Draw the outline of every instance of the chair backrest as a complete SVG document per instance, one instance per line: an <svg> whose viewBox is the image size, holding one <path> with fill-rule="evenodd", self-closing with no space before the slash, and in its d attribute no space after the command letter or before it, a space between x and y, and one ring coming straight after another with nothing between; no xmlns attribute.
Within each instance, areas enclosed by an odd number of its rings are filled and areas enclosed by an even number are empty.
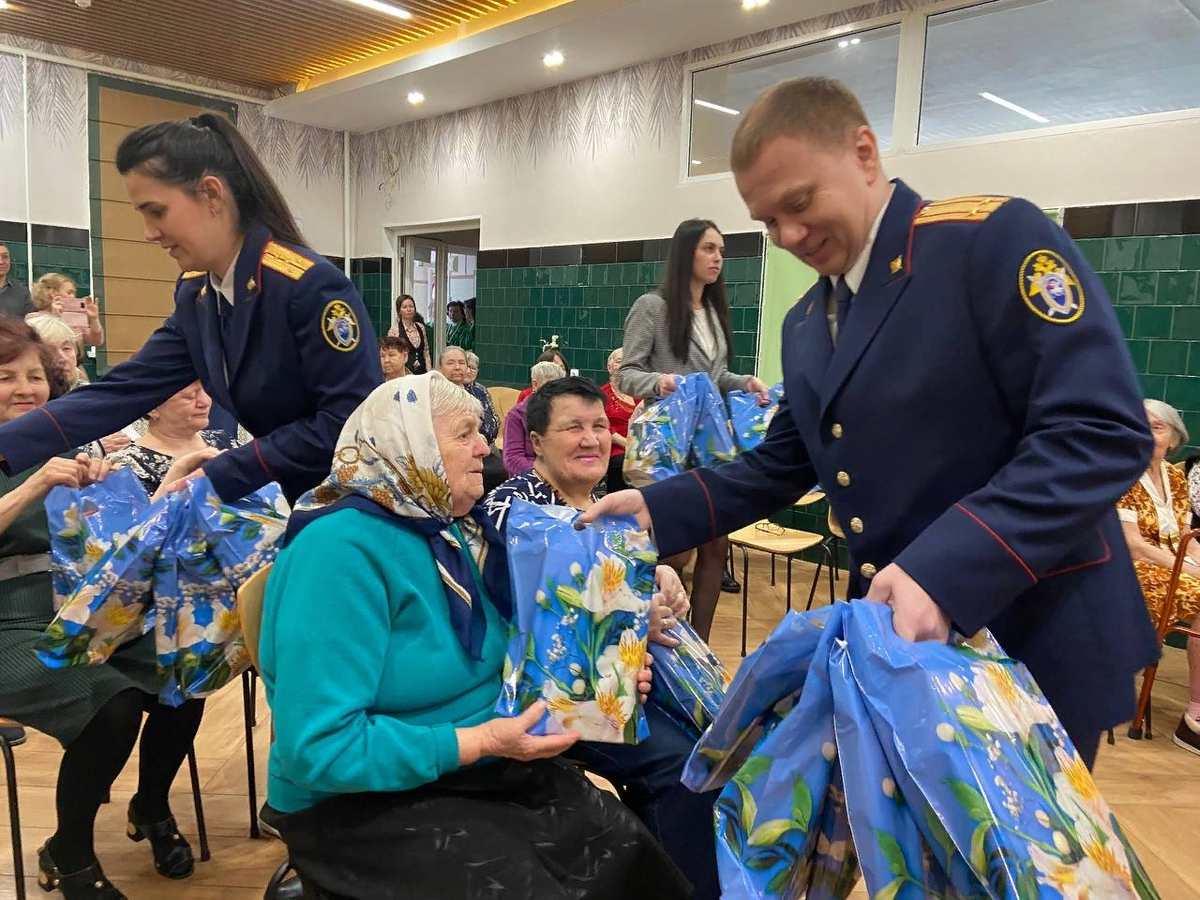
<svg viewBox="0 0 1200 900"><path fill-rule="evenodd" d="M845 535L843 530L830 509L827 516L827 522L831 535L839 539L845 539Z"/></svg>
<svg viewBox="0 0 1200 900"><path fill-rule="evenodd" d="M516 403L520 392L515 388L499 386L488 387L488 392L491 398L499 420L503 423L508 413Z"/></svg>
<svg viewBox="0 0 1200 900"><path fill-rule="evenodd" d="M266 587L272 565L268 565L254 573L239 590L237 594L237 607L248 654L255 669L259 669L259 647L262 619L262 610Z"/></svg>

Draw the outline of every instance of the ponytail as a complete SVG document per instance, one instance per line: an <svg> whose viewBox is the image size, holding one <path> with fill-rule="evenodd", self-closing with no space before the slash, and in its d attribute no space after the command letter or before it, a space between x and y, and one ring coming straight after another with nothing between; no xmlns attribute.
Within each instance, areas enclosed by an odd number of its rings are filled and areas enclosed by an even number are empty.
<svg viewBox="0 0 1200 900"><path fill-rule="evenodd" d="M167 184L193 190L206 175L218 176L227 186L236 204L240 226L244 230L252 220L261 222L276 239L288 244L307 245L282 194L253 150L233 124L223 116L205 113L187 120L162 122L136 128L121 141L116 154L116 166L122 176L134 170Z"/></svg>

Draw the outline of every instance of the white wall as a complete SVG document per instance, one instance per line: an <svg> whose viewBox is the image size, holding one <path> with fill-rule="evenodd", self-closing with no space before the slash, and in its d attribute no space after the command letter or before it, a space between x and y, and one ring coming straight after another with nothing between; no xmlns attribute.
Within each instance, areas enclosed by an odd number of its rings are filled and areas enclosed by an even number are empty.
<svg viewBox="0 0 1200 900"><path fill-rule="evenodd" d="M88 119L88 63L125 72L134 80L148 75L194 85L195 94L204 94L207 88L238 89L233 86L60 47L3 35L0 39L0 220L51 225L90 229ZM251 99L238 103L238 124L269 170L294 211L313 249L329 255L345 256L343 236L344 179L343 140L341 133L263 116L263 104ZM28 106L23 101L21 48L62 55L61 63L30 57L28 64ZM25 131L29 132L29 179L25 176Z"/></svg>
<svg viewBox="0 0 1200 900"><path fill-rule="evenodd" d="M837 14L723 45L709 47L532 94L351 138L352 178L356 193L355 248L356 256L391 255L384 228L480 218L482 249L666 237L682 219L692 216L712 217L727 231L754 229L728 175L682 182L682 132L686 65L847 24L848 14ZM1042 207L1053 207L1200 197L1200 168L1193 159L1200 142L1200 116L1063 133L1033 133L981 143L918 149L886 158L887 170L930 198L982 193L1024 195ZM927 5L915 0L890 0L858 9L874 17Z"/></svg>

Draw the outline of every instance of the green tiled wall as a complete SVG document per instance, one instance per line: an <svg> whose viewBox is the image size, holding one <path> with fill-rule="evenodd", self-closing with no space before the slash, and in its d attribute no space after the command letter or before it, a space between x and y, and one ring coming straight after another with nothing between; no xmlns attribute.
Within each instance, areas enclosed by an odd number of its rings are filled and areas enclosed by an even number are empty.
<svg viewBox="0 0 1200 900"><path fill-rule="evenodd" d="M387 273L368 273L361 271L360 260L351 260L351 281L364 303L377 337L386 333L391 321L391 275Z"/></svg>
<svg viewBox="0 0 1200 900"><path fill-rule="evenodd" d="M609 353L622 344L625 317L636 298L657 286L661 279L662 261L581 265L478 269L476 349L481 361L480 381L488 385L529 386L529 368L541 351L542 343L556 333L569 364L600 384L607 380L605 366ZM762 256L728 259L725 264L726 285L730 300L735 356L733 370L742 374L755 372L761 288Z"/></svg>
<svg viewBox="0 0 1200 900"><path fill-rule="evenodd" d="M1180 456L1194 454L1200 446L1200 266L1200 235L1087 239L1077 241L1079 248L1099 274L1111 298L1126 337L1146 397L1164 400L1179 410L1190 432L1192 443Z"/></svg>

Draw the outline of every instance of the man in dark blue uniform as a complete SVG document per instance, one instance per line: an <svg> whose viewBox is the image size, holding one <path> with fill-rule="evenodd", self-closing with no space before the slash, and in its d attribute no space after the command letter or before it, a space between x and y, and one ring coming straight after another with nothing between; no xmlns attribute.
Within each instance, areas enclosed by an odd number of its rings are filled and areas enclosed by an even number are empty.
<svg viewBox="0 0 1200 900"><path fill-rule="evenodd" d="M129 424L198 378L215 403L231 413L257 439L205 462L203 470L222 499L235 500L275 480L291 502L328 475L333 449L345 419L383 379L375 338L360 298L342 273L313 250L276 241L261 223L250 224L227 285L205 272L184 272L177 282L174 312L131 359L113 368L105 377L49 403L36 412L0 428L0 451L5 469L18 472Z"/></svg>
<svg viewBox="0 0 1200 900"><path fill-rule="evenodd" d="M1090 767L1103 729L1132 717L1134 673L1156 658L1156 642L1113 506L1146 466L1152 445L1139 387L1123 338L1102 287L1067 235L1030 202L1002 197L973 197L930 203L882 172L876 139L855 96L835 81L815 78L782 83L764 94L747 114L733 142L732 167L741 196L774 241L824 276L786 316L782 344L785 397L761 447L720 468L697 470L634 492L611 495L584 518L621 510L650 518L662 554L675 554L776 512L819 481L846 532L852 567L849 594L891 604L897 633L910 640L946 639L952 625L968 635L988 625L1011 655L1027 663Z"/></svg>

